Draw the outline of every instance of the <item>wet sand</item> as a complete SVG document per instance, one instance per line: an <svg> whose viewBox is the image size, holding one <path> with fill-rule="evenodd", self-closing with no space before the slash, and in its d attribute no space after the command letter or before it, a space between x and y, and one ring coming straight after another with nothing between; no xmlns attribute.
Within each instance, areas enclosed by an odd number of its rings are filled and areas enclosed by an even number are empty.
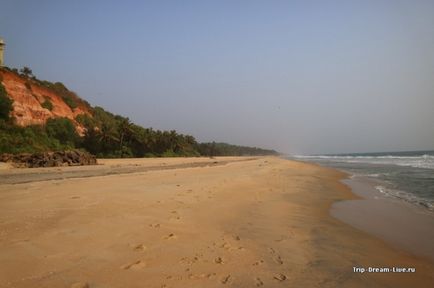
<svg viewBox="0 0 434 288"><path fill-rule="evenodd" d="M414 204L406 203L401 200L385 196L375 189L376 183L365 178L356 178L343 180L343 182L349 186L356 195L362 197L362 199L342 201L333 204L331 214L344 222L369 233L377 236L400 249L403 249L421 257L425 257L434 262L434 214L426 209L421 207L415 207Z"/></svg>
<svg viewBox="0 0 434 288"><path fill-rule="evenodd" d="M0 185L0 287L299 287L431 287L434 280L434 267L432 262L391 246L379 239L331 217L329 211L333 202L356 197L339 181L346 176L341 172L311 164L285 160L273 157L247 159L243 158L150 159L109 160L98 167L74 167L29 170L1 169L0 180L10 179ZM416 273L354 273L353 267L416 267ZM105 169L114 172L117 164L121 172L102 174L67 174L72 171ZM140 170L126 171L124 167L135 167ZM44 175L39 180L33 173ZM14 177L19 179L27 181L10 181ZM10 177L14 173L23 175Z"/></svg>

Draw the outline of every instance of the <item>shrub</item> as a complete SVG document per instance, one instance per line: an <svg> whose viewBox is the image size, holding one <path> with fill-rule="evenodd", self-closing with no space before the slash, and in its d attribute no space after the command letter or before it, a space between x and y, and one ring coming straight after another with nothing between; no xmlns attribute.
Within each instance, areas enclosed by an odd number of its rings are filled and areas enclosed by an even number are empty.
<svg viewBox="0 0 434 288"><path fill-rule="evenodd" d="M0 82L0 119L2 119L6 121L10 120L10 113L13 109L12 103L13 103L12 99L9 98L5 89L3 85Z"/></svg>
<svg viewBox="0 0 434 288"><path fill-rule="evenodd" d="M74 109L78 107L78 106L74 99L69 96L63 96L62 94L62 98L67 105L72 109Z"/></svg>
<svg viewBox="0 0 434 288"><path fill-rule="evenodd" d="M169 149L167 150L163 153L162 152L161 157L176 157L180 156L173 151L174 150Z"/></svg>
<svg viewBox="0 0 434 288"><path fill-rule="evenodd" d="M50 110L48 111L52 111L54 107L53 106L52 102L49 100L51 99L45 98L45 101L40 105L44 108Z"/></svg>
<svg viewBox="0 0 434 288"><path fill-rule="evenodd" d="M76 116L75 119L78 123L82 125L87 129L94 129L95 125L96 127L96 122L93 118L86 114L80 114Z"/></svg>
<svg viewBox="0 0 434 288"><path fill-rule="evenodd" d="M51 118L46 121L45 128L48 135L49 136L58 140L61 144L68 145L74 147L79 140L79 136L76 131L75 127L71 120L67 118Z"/></svg>
<svg viewBox="0 0 434 288"><path fill-rule="evenodd" d="M34 75L33 74L32 70L28 67L25 66L20 70L21 74L22 75L26 77L30 77Z"/></svg>
<svg viewBox="0 0 434 288"><path fill-rule="evenodd" d="M77 102L73 95L74 95L74 93L68 90L64 84L60 82L52 83L45 81L44 82L46 86L46 87L50 89L56 93L56 94L60 95L64 102L72 109L74 109L78 107Z"/></svg>
<svg viewBox="0 0 434 288"><path fill-rule="evenodd" d="M25 127L21 127L9 124L2 120L0 120L0 153L31 153L47 151L52 151L68 149L69 147L60 144L58 140L48 136L43 127L37 125Z"/></svg>

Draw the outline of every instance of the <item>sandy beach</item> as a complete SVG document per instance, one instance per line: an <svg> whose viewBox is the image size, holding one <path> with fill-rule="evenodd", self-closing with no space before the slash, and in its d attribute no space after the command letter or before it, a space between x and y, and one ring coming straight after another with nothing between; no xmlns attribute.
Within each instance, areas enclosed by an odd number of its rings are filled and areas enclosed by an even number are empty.
<svg viewBox="0 0 434 288"><path fill-rule="evenodd" d="M275 157L218 157L214 159L204 158L180 158L99 160L100 166L21 169L2 166L0 170L0 287L260 287L431 287L434 282L434 264L427 258L413 255L336 219L330 215L330 207L337 201L357 198L341 181L346 175L338 171L313 164L291 161ZM354 267L411 267L416 269L416 273L354 273Z"/></svg>

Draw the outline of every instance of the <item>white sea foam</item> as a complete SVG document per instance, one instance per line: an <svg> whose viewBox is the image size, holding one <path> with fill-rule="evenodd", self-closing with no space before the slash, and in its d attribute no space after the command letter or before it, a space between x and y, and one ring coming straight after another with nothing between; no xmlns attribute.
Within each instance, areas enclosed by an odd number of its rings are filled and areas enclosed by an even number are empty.
<svg viewBox="0 0 434 288"><path fill-rule="evenodd" d="M313 156L297 155L293 157L301 159L315 160L322 161L332 161L348 163L380 164L389 165L408 166L417 168L434 169L434 155L428 155L427 154L420 156L395 156L391 155L377 156L329 156L323 155Z"/></svg>
<svg viewBox="0 0 434 288"><path fill-rule="evenodd" d="M398 190L384 187L384 186L379 185L374 187L381 193L386 196L391 197L398 198L411 203L423 206L429 210L434 212L434 202L428 199L425 199L417 196L413 194Z"/></svg>
<svg viewBox="0 0 434 288"><path fill-rule="evenodd" d="M305 156L301 155L294 157L297 159L322 163L328 166L344 169L346 172L351 173L354 177L359 176L372 178L379 185L375 187L383 196L396 198L422 206L434 212L434 172L434 155L431 153L423 155L412 154L410 155L390 155L384 154L378 155L333 155ZM430 170L423 170L417 168L424 168ZM405 166L409 167L405 169L401 167Z"/></svg>
<svg viewBox="0 0 434 288"><path fill-rule="evenodd" d="M385 174L382 173L375 173L371 174L367 174L364 176L378 178L383 175Z"/></svg>
<svg viewBox="0 0 434 288"><path fill-rule="evenodd" d="M385 190L385 187L381 186L375 186L376 189L383 194L387 194Z"/></svg>

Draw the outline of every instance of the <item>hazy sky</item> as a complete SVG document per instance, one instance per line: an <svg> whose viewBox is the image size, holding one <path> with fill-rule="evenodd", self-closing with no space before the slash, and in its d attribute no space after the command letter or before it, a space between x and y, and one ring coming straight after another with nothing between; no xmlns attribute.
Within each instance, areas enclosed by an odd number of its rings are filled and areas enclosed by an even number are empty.
<svg viewBox="0 0 434 288"><path fill-rule="evenodd" d="M29 66L38 78L62 82L92 104L128 117L135 123L158 129L174 129L194 136L200 141L223 141L236 144L260 146L290 153L326 153L434 149L434 1L380 1L247 1L223 0L207 1L36 1L2 0L0 6L0 35L6 42L5 63L11 67Z"/></svg>

